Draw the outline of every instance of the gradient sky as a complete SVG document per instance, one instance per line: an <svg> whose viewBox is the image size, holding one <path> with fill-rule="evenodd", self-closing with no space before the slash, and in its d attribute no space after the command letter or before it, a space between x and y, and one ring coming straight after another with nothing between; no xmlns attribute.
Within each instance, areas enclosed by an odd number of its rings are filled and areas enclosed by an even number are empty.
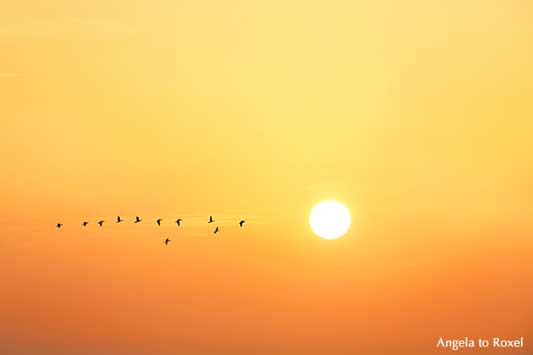
<svg viewBox="0 0 533 355"><path fill-rule="evenodd" d="M533 342L533 3L526 1L290 1L66 1L9 0L0 2L0 153L2 160L0 179L0 350L1 354L54 355L110 354L273 355L415 354L441 353L434 348L439 337L523 337ZM341 240L325 241L313 236L306 219L314 203L331 197L345 203L352 211L352 228ZM221 217L222 233L216 239L198 221L211 214ZM129 221L137 214L146 219L141 225L111 223L118 213ZM243 231L233 225L243 215L251 221ZM184 227L178 230L170 219L184 215ZM93 225L101 217L109 222L102 230ZM152 220L162 215L165 224L158 229ZM84 218L92 222L85 230L79 225ZM161 242L167 235L173 240L167 248ZM60 220L66 225L59 231L53 227Z"/></svg>

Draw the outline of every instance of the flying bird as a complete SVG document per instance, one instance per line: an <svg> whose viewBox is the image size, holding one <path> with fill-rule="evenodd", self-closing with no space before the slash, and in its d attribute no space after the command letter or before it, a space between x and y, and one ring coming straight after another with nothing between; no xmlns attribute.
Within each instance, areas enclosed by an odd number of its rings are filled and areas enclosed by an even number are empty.
<svg viewBox="0 0 533 355"><path fill-rule="evenodd" d="M213 223L214 221L213 217L211 216L210 215L208 223Z"/></svg>
<svg viewBox="0 0 533 355"><path fill-rule="evenodd" d="M179 227L180 225L180 224L182 220L183 219L179 218L176 220L176 223Z"/></svg>
<svg viewBox="0 0 533 355"><path fill-rule="evenodd" d="M219 232L219 227L217 226L214 231L213 233L216 234Z"/></svg>
<svg viewBox="0 0 533 355"><path fill-rule="evenodd" d="M117 216L117 222L115 223L119 223L123 221L120 216Z"/></svg>
<svg viewBox="0 0 533 355"><path fill-rule="evenodd" d="M86 222L85 220L82 224L83 227L86 227L88 224L87 220Z"/></svg>
<svg viewBox="0 0 533 355"><path fill-rule="evenodd" d="M242 228L244 224L246 221L245 220L241 220L239 223L240 227Z"/></svg>
<svg viewBox="0 0 533 355"><path fill-rule="evenodd" d="M61 228L63 225L64 224L58 223L56 224L56 228Z"/></svg>
<svg viewBox="0 0 533 355"><path fill-rule="evenodd" d="M142 221L140 218L141 217L136 216L136 221L135 219L134 223L138 223Z"/></svg>
<svg viewBox="0 0 533 355"><path fill-rule="evenodd" d="M169 245L168 244L171 240L168 238L166 238L165 242L164 240L165 245Z"/></svg>
<svg viewBox="0 0 533 355"><path fill-rule="evenodd" d="M161 224L162 219L157 219L156 222L158 225L159 227Z"/></svg>
<svg viewBox="0 0 533 355"><path fill-rule="evenodd" d="M98 224L101 228L102 226L104 222L105 221L102 220L98 221Z"/></svg>

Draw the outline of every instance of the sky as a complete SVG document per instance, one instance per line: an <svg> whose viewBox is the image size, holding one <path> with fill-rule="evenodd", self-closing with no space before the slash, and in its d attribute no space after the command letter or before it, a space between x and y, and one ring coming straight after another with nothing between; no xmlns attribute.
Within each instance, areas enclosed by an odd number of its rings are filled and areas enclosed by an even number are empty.
<svg viewBox="0 0 533 355"><path fill-rule="evenodd" d="M443 352L435 348L439 338L526 337L525 354L533 327L533 118L533 4L527 1L419 1L206 1L67 1L5 0L0 2L0 156L2 160L0 179L0 352L8 354L118 354L265 355L426 354ZM352 225L346 236L330 242L313 235L307 220L312 206L325 199L341 200L352 212ZM210 214L220 223L221 233L215 237L205 223ZM242 217L249 221L244 229L235 225ZM127 221L119 225L112 223L119 214ZM184 221L179 229L173 222L180 215ZM102 229L94 225L99 218L106 221ZM136 215L144 218L141 224L131 223ZM155 218L163 218L162 227L155 226Z"/></svg>

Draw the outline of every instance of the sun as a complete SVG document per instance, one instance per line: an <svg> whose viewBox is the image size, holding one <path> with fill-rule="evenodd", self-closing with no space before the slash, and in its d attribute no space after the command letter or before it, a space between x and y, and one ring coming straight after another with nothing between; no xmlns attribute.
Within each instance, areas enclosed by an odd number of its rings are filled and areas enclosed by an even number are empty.
<svg viewBox="0 0 533 355"><path fill-rule="evenodd" d="M311 228L315 234L324 239L330 240L339 238L347 232L351 223L351 217L350 212L344 204L333 200L326 200L328 201L323 201L314 206L311 211L309 217L309 221Z"/></svg>

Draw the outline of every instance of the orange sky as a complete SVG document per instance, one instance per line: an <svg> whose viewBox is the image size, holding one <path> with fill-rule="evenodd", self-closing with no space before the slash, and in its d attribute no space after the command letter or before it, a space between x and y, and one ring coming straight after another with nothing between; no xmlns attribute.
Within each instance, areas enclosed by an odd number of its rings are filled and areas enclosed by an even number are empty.
<svg viewBox="0 0 533 355"><path fill-rule="evenodd" d="M533 337L533 202L533 4L526 1L213 1L9 1L0 1L0 153L3 161L0 177L0 281L0 354L174 354L267 355L422 354L434 353L438 337L526 337L526 348ZM306 219L314 203L331 197L344 202L352 212L352 228L341 240L325 241L313 236ZM220 219L222 232L216 239L199 221L211 214ZM243 231L233 225L242 215L250 221ZM184 226L179 230L171 220L184 215ZM101 217L110 223L100 230L93 223ZM146 220L137 226L130 222L136 214ZM111 224L118 213L129 223ZM79 225L84 218L93 222L85 230ZM167 248L161 242L167 235L173 240ZM155 226L154 219L163 216L163 227ZM59 231L53 227L60 220L66 225Z"/></svg>

